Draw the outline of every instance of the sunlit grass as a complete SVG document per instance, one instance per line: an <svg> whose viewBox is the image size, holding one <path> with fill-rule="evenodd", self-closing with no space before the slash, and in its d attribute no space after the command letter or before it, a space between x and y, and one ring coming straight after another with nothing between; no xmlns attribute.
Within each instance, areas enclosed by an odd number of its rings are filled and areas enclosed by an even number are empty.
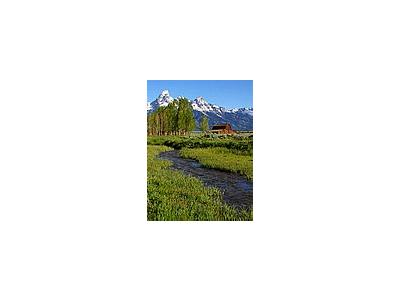
<svg viewBox="0 0 400 300"><path fill-rule="evenodd" d="M210 168L218 169L226 171L235 172L245 176L252 181L253 177L253 155L242 155L236 150L232 150L224 148L195 148L191 149L185 148L180 151L180 155L184 158L189 158L194 159L198 161L204 166Z"/></svg>

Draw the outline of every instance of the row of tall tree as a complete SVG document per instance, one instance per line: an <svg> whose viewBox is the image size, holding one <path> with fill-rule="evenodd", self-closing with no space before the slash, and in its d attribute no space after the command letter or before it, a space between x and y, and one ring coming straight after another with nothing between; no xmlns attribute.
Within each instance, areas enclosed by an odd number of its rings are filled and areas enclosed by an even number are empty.
<svg viewBox="0 0 400 300"><path fill-rule="evenodd" d="M195 129L195 120L193 114L193 110L191 105L188 99L184 98L179 98L170 103L164 107L160 107L154 112L148 115L147 120L147 129L148 135L181 135L186 134ZM208 130L208 120L206 126L202 118L201 126L203 128L207 127Z"/></svg>

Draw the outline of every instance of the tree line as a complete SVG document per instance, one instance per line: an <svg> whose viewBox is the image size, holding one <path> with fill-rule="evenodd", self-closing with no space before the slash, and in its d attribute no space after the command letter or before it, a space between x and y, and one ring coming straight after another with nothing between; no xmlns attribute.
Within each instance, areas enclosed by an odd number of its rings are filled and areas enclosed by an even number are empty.
<svg viewBox="0 0 400 300"><path fill-rule="evenodd" d="M195 120L193 114L193 110L191 105L188 99L184 98L179 98L170 103L164 107L159 107L156 111L152 113L147 116L147 131L148 135L179 135L186 134L191 131L195 129Z"/></svg>

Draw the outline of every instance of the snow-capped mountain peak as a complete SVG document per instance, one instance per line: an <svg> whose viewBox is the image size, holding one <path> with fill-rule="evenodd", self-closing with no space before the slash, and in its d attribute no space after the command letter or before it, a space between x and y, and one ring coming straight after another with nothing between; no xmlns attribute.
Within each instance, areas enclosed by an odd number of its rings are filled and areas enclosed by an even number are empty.
<svg viewBox="0 0 400 300"><path fill-rule="evenodd" d="M206 112L215 111L221 112L221 110L218 106L211 104L210 104L202 97L197 97L192 102L192 106L194 111L195 110L202 112Z"/></svg>
<svg viewBox="0 0 400 300"><path fill-rule="evenodd" d="M247 114L252 116L253 114L253 108L236 108L232 109L229 109L225 111L231 113L236 113L238 112Z"/></svg>
<svg viewBox="0 0 400 300"><path fill-rule="evenodd" d="M201 96L196 98L192 101L200 105L203 104L208 104L206 100L202 97Z"/></svg>
<svg viewBox="0 0 400 300"><path fill-rule="evenodd" d="M169 91L170 90L163 90L160 95L161 96L170 96Z"/></svg>
<svg viewBox="0 0 400 300"><path fill-rule="evenodd" d="M154 101L158 104L156 105L157 107L162 106L166 106L173 101L173 99L170 95L168 90L163 90L156 100ZM151 106L153 106L152 104Z"/></svg>

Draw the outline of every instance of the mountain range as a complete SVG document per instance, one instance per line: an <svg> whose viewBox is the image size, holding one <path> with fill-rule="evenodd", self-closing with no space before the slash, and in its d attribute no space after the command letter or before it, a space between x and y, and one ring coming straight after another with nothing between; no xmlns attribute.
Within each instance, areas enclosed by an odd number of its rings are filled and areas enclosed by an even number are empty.
<svg viewBox="0 0 400 300"><path fill-rule="evenodd" d="M202 97L198 97L192 100L189 100L192 106L197 129L199 125L202 115L207 115L210 129L214 124L230 123L234 130L253 130L253 108L240 108L228 109L209 103ZM168 90L164 90L153 102L147 102L147 112L148 114L160 107L166 106L174 100L170 95Z"/></svg>

